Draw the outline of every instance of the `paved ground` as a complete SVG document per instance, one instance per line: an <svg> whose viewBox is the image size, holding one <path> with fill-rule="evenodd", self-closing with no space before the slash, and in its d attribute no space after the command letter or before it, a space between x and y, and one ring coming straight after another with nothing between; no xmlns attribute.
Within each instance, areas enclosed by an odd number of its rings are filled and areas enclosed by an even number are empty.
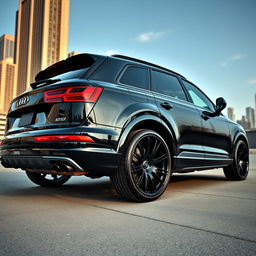
<svg viewBox="0 0 256 256"><path fill-rule="evenodd" d="M182 175L175 175L166 192L160 199L154 202L140 204L124 202L117 197L108 178L93 180L82 177L74 177L61 188L55 189L37 187L27 179L24 172L12 170L0 170L0 256L73 255L111 255L148 255L219 255L256 255L256 155L252 155L251 160L251 169L247 180L242 182L234 182L226 181L221 169Z"/></svg>

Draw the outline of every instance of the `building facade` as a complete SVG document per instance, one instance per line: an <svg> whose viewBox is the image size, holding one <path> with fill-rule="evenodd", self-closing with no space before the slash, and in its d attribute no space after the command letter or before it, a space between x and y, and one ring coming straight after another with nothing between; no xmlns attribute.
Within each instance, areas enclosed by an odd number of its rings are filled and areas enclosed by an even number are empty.
<svg viewBox="0 0 256 256"><path fill-rule="evenodd" d="M6 34L5 34L0 37L0 61L9 58L13 58L14 56L14 36Z"/></svg>
<svg viewBox="0 0 256 256"><path fill-rule="evenodd" d="M255 128L255 113L254 108L250 107L247 107L246 110L246 117L249 124L249 128Z"/></svg>
<svg viewBox="0 0 256 256"><path fill-rule="evenodd" d="M0 37L0 113L2 114L6 114L9 108L9 104L12 99L16 96L16 82L15 84L16 76L16 66L13 62L14 52L14 38L13 36L4 34L4 35Z"/></svg>
<svg viewBox="0 0 256 256"><path fill-rule="evenodd" d="M70 57L80 54L80 53L76 51L73 51L69 53L68 56L69 57Z"/></svg>
<svg viewBox="0 0 256 256"><path fill-rule="evenodd" d="M0 139L4 137L3 136L5 131L6 115L2 113L0 113L0 114Z"/></svg>
<svg viewBox="0 0 256 256"><path fill-rule="evenodd" d="M19 94L26 90L34 80L35 75L41 70L58 61L67 58L68 52L68 38L69 16L69 0L19 0L19 8L16 14L15 61L18 67L17 80L17 92Z"/></svg>
<svg viewBox="0 0 256 256"><path fill-rule="evenodd" d="M235 122L236 121L234 108L233 107L229 107L227 110L228 118Z"/></svg>
<svg viewBox="0 0 256 256"><path fill-rule="evenodd" d="M16 66L13 62L13 58L6 58L8 59L1 60L0 63L0 113L7 113L8 111L11 100L16 96L16 82L15 84L16 76Z"/></svg>

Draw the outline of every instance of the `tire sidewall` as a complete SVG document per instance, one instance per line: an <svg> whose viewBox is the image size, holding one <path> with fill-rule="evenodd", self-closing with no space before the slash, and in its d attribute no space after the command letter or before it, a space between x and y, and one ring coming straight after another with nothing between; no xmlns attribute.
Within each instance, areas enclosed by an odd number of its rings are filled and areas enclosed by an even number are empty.
<svg viewBox="0 0 256 256"><path fill-rule="evenodd" d="M135 193L144 200L153 200L161 196L166 189L169 183L171 174L172 164L170 151L166 143L162 137L157 133L151 130L141 130L131 139L126 152L125 158L125 168L127 172L127 177L130 184L134 192ZM139 140L143 139L143 137L150 136L148 135L154 136L161 140L166 150L168 157L168 163L167 170L168 170L162 187L155 194L149 195L140 190L136 184L132 176L131 156L133 151L135 148Z"/></svg>
<svg viewBox="0 0 256 256"><path fill-rule="evenodd" d="M238 158L239 148L241 144L244 144L248 151L248 146L243 140L239 140L236 144L233 156L234 163L233 164L235 170L237 175L238 175L241 180L247 179L245 178L248 176L249 170L249 152L248 155L248 165L246 174L242 176L239 171L238 164Z"/></svg>

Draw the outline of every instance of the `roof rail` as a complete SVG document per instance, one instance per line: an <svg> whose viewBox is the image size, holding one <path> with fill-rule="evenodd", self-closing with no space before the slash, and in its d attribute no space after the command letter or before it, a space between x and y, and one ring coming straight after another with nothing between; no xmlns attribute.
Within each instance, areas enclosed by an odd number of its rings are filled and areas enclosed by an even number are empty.
<svg viewBox="0 0 256 256"><path fill-rule="evenodd" d="M182 77L182 78L186 78L185 77L178 73L169 69L163 67L149 62L142 60L127 56L116 54L110 56L114 57L124 59L140 63L152 66L166 71L173 73Z"/></svg>

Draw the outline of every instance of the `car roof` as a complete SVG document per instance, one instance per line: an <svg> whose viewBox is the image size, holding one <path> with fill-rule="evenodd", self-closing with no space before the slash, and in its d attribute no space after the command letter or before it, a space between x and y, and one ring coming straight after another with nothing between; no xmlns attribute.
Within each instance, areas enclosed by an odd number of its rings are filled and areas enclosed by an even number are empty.
<svg viewBox="0 0 256 256"><path fill-rule="evenodd" d="M111 55L111 57L127 60L131 62L134 62L142 64L153 67L160 69L164 71L170 72L179 76L185 79L186 79L185 77L178 73L174 71L163 67L146 61L139 59L123 55L115 54L116 55Z"/></svg>

